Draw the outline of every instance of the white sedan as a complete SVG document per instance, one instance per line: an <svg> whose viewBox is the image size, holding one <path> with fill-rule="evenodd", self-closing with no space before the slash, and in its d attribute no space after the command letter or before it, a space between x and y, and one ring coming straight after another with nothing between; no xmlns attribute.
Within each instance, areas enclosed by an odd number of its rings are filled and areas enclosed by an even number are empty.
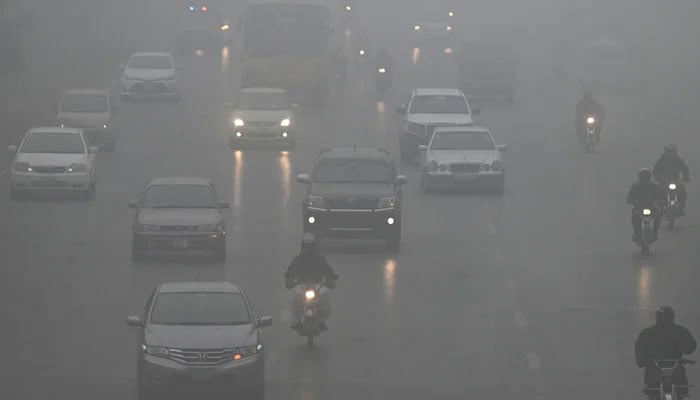
<svg viewBox="0 0 700 400"><path fill-rule="evenodd" d="M121 87L122 97L126 99L134 97L161 98L179 99L177 68L170 53L134 53L129 59L126 65L119 66L123 71L121 79Z"/></svg>
<svg viewBox="0 0 700 400"><path fill-rule="evenodd" d="M26 133L19 146L9 146L8 150L14 157L11 168L10 180L11 184L10 191L12 200L19 200L24 193L35 191L71 191L81 193L87 200L94 196L96 185L95 163L94 154L98 151L97 147L88 147L85 138L78 128L33 128Z"/></svg>
<svg viewBox="0 0 700 400"><path fill-rule="evenodd" d="M423 157L423 171L421 183L422 188L427 191L440 188L465 187L474 187L494 190L499 194L503 193L505 181L505 170L500 152L507 150L507 146L496 146L493 136L489 130L482 127L474 126L472 127L441 127L436 129L428 145L420 146Z"/></svg>

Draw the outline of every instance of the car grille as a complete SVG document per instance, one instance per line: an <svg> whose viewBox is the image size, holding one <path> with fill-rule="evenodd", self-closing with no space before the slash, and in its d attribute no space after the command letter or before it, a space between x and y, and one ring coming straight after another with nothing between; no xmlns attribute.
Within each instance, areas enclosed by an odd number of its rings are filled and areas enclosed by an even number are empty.
<svg viewBox="0 0 700 400"><path fill-rule="evenodd" d="M273 127L278 126L281 124L279 122L269 121L254 121L250 122L246 122L246 124L250 126L261 127Z"/></svg>
<svg viewBox="0 0 700 400"><path fill-rule="evenodd" d="M67 167L51 166L34 166L36 167L32 167L33 171L37 173L48 174L60 174L65 173Z"/></svg>
<svg viewBox="0 0 700 400"><path fill-rule="evenodd" d="M160 231L167 232L191 232L195 230L197 226L160 226Z"/></svg>
<svg viewBox="0 0 700 400"><path fill-rule="evenodd" d="M166 92L168 91L167 87L163 83L157 82L136 82L131 88L131 92L155 93Z"/></svg>
<svg viewBox="0 0 700 400"><path fill-rule="evenodd" d="M477 163L456 163L454 164L450 164L449 167L450 171L454 173L476 173L481 171L481 164Z"/></svg>
<svg viewBox="0 0 700 400"><path fill-rule="evenodd" d="M192 350L186 349L169 349L171 359L178 362L189 365L215 365L224 363L232 360L236 350L235 348L230 348L228 349L196 349Z"/></svg>
<svg viewBox="0 0 700 400"><path fill-rule="evenodd" d="M378 200L375 198L364 199L360 198L342 198L338 199L327 199L329 209L373 209L376 207Z"/></svg>

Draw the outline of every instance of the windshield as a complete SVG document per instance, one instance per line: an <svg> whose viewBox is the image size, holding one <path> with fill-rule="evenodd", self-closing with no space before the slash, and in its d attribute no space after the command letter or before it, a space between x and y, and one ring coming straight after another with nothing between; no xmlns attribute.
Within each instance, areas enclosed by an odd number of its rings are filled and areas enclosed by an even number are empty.
<svg viewBox="0 0 700 400"><path fill-rule="evenodd" d="M85 146L79 134L73 133L32 133L23 141L20 151L22 153L56 153L81 154L85 154Z"/></svg>
<svg viewBox="0 0 700 400"><path fill-rule="evenodd" d="M242 110L287 110L291 107L288 99L286 93L259 93L243 92L241 95L238 108Z"/></svg>
<svg viewBox="0 0 700 400"><path fill-rule="evenodd" d="M129 61L127 67L133 69L173 69L172 61L170 57L165 55L139 55L137 56L133 56Z"/></svg>
<svg viewBox="0 0 700 400"><path fill-rule="evenodd" d="M376 159L323 159L318 164L315 173L315 181L319 183L387 183L392 181L392 169L390 164L383 160Z"/></svg>
<svg viewBox="0 0 700 400"><path fill-rule="evenodd" d="M105 94L69 94L64 96L61 102L60 109L61 112L76 113L107 113L109 110L107 98Z"/></svg>
<svg viewBox="0 0 700 400"><path fill-rule="evenodd" d="M494 150L495 146L489 134L485 132L439 132L434 134L431 147L432 150Z"/></svg>
<svg viewBox="0 0 700 400"><path fill-rule="evenodd" d="M141 207L146 208L217 208L215 198L213 193L209 186L205 185L152 185L147 188L142 201Z"/></svg>
<svg viewBox="0 0 700 400"><path fill-rule="evenodd" d="M237 293L213 292L176 292L172 293L159 293L155 299L149 323L161 325L239 325L250 324L251 320L248 310L241 294Z"/></svg>
<svg viewBox="0 0 700 400"><path fill-rule="evenodd" d="M464 98L460 96L452 95L423 95L414 97L410 107L410 113L433 113L456 114L470 114L469 108Z"/></svg>
<svg viewBox="0 0 700 400"><path fill-rule="evenodd" d="M328 20L325 16L326 8L313 4L257 4L250 7L245 23L243 38L245 50L254 56L268 56L282 54L286 54L302 56L315 56L321 53L327 46L330 35Z"/></svg>

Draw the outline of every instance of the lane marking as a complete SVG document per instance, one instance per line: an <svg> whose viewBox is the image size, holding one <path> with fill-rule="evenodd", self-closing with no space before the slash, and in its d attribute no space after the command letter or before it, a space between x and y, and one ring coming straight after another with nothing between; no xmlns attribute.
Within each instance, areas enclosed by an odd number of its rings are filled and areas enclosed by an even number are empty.
<svg viewBox="0 0 700 400"><path fill-rule="evenodd" d="M527 359L529 367L534 370L538 370L542 368L542 366L537 354L531 352L527 354Z"/></svg>
<svg viewBox="0 0 700 400"><path fill-rule="evenodd" d="M524 331L527 327L527 321L523 313L515 310L514 315L515 323L518 328Z"/></svg>

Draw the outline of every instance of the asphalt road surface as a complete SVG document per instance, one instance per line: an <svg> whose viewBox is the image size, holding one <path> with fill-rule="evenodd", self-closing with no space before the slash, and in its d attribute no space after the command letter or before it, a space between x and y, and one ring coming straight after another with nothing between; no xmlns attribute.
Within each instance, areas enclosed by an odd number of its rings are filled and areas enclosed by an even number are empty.
<svg viewBox="0 0 700 400"><path fill-rule="evenodd" d="M383 100L373 90L369 78L353 71L350 84L321 110L300 108L296 128L297 147L288 153L272 150L231 151L227 146L228 120L224 104L234 96L238 83L234 47L219 56L184 58L183 97L178 104L153 102L122 103L116 123L120 135L115 153L99 153L97 198L89 202L56 196L9 202L7 168L0 171L0 251L3 268L0 283L1 338L5 362L0 364L1 397L9 399L135 399L136 333L125 326L124 316L141 313L150 291L161 281L228 280L244 286L257 313L274 317L274 325L265 331L267 399L321 400L330 399L463 399L467 398L572 399L641 397L641 373L633 362L633 341L640 329L652 322L654 309L661 303L675 306L678 320L697 334L700 330L697 295L700 216L695 200L700 194L690 182L688 214L671 233L664 227L650 257L642 257L629 238L629 209L623 201L639 167L650 166L665 142L676 141L692 170L700 170L698 139L684 129L650 121L639 107L652 107L633 92L597 95L609 114L600 149L585 155L573 136L572 111L579 92L571 85L559 84L549 76L547 62L536 56L523 61L516 101L511 105L484 106L479 122L493 130L499 144L508 144L506 189L504 197L476 194L425 194L419 189L420 167L402 163L399 171L410 178L404 189L403 247L399 255L386 254L381 243L370 241L327 241L323 248L341 279L332 295L333 315L315 350L308 351L304 340L288 329L287 299L282 276L301 239L301 204L305 187L294 180L297 173L308 172L320 148L336 146L385 147L398 157L396 108L414 86L450 86L454 67L446 57L422 54L414 64L410 46L396 46L396 85ZM223 200L230 201L227 263L220 265L199 254L158 254L144 262L132 263L130 253L131 211L125 206L151 177L180 175L212 177ZM700 382L699 370L689 367L690 382Z"/></svg>

